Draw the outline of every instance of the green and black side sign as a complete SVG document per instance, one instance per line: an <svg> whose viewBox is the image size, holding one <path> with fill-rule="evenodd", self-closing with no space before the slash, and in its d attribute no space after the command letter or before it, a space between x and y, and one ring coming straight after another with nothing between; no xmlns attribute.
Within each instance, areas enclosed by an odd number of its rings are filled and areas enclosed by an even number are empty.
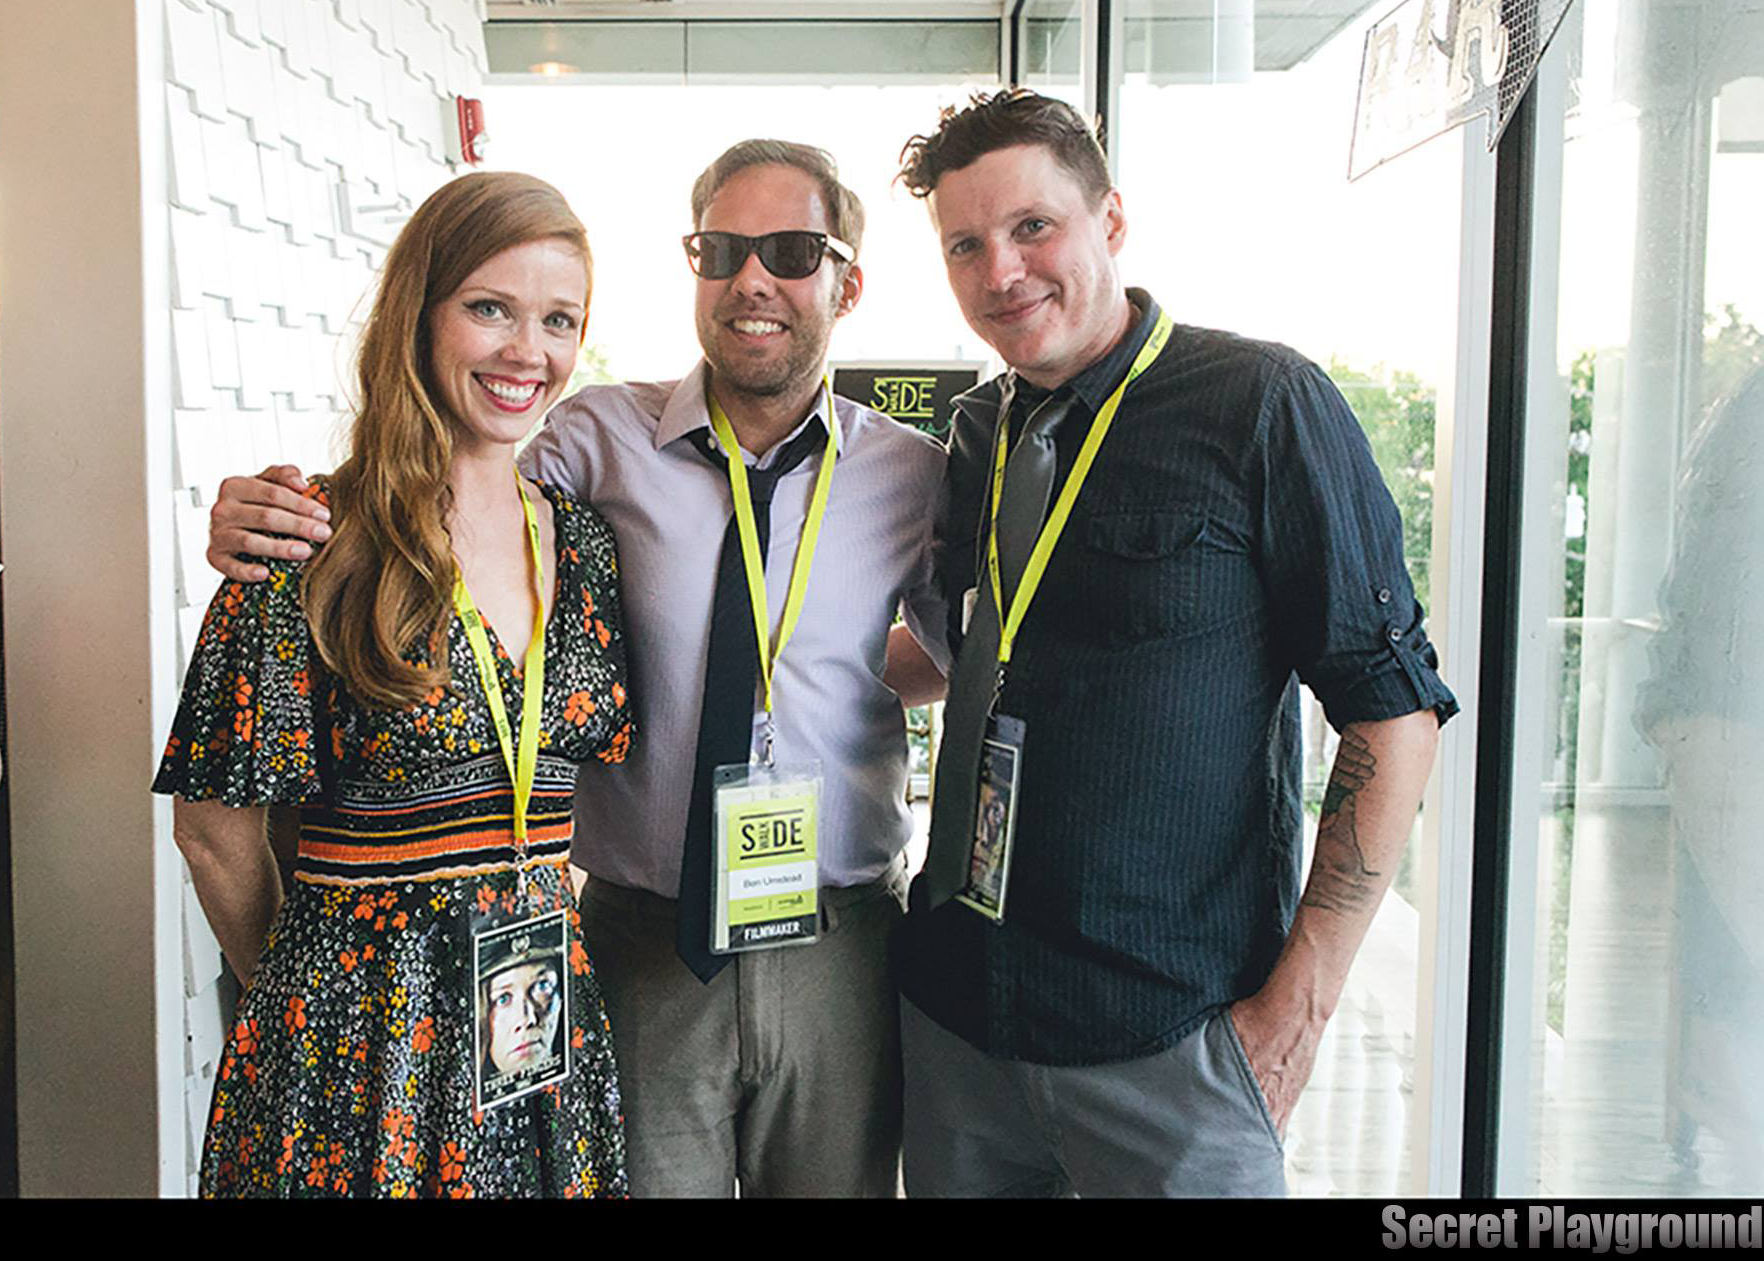
<svg viewBox="0 0 1764 1261"><path fill-rule="evenodd" d="M972 362L945 362L924 364L888 363L851 363L833 366L833 386L835 393L890 416L941 440L947 438L951 423L953 398L979 384L986 366Z"/></svg>

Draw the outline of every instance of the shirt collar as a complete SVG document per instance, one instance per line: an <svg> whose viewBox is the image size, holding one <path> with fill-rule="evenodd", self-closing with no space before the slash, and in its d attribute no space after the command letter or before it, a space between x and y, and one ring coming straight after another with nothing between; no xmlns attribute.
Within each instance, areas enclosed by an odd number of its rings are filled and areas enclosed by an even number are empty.
<svg viewBox="0 0 1764 1261"><path fill-rule="evenodd" d="M1093 416L1129 372L1134 361L1155 328L1160 310L1154 299L1143 289L1129 288L1126 293L1134 309L1135 317L1126 334L1111 351L1070 380L1067 385L1085 404Z"/></svg>
<svg viewBox="0 0 1764 1261"><path fill-rule="evenodd" d="M706 386L710 369L707 361L701 358L692 370L679 382L669 399L657 424L654 447L659 450L698 429L711 429L711 422L706 397ZM831 418L827 416L827 391L818 389L814 406L804 421L756 460L747 461L760 466L766 465L776 452L800 433L806 425L817 419L827 427L842 450L847 437L836 407ZM712 444L720 446L712 432Z"/></svg>

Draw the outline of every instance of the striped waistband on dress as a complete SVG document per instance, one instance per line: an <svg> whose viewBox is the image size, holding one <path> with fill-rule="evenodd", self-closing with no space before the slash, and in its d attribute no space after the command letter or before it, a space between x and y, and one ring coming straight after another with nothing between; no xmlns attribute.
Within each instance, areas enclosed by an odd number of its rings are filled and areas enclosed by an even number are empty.
<svg viewBox="0 0 1764 1261"><path fill-rule="evenodd" d="M513 827L514 792L499 754L493 754L453 766L417 790L405 783L342 782L325 805L301 808L296 879L312 883L353 885L454 878L513 868L518 860ZM566 863L572 834L572 812L577 766L570 761L540 757L528 811L527 859L529 863Z"/></svg>

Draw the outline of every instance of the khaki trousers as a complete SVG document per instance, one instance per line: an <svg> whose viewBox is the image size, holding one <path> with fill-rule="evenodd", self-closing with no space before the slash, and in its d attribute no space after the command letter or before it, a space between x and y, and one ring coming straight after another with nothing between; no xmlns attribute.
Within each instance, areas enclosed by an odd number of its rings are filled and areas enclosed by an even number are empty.
<svg viewBox="0 0 1764 1261"><path fill-rule="evenodd" d="M601 986L613 1035L624 1103L630 1183L634 1197L677 1197L780 1196L895 1197L902 1121L898 997L888 962L888 936L903 912L905 880L898 866L881 883L849 889L823 889L821 938L816 944L742 953L707 986L679 960L675 947L675 901L591 878L581 896L584 940Z"/></svg>

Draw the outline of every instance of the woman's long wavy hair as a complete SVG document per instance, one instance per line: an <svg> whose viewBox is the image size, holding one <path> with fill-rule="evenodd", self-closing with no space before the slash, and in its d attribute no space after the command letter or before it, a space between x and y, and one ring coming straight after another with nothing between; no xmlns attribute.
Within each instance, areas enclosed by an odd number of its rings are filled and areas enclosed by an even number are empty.
<svg viewBox="0 0 1764 1261"><path fill-rule="evenodd" d="M537 178L507 171L467 174L441 187L420 206L389 250L356 361L358 393L349 457L331 477L332 537L305 569L303 599L315 643L324 663L360 702L383 708L407 708L449 681L445 645L456 568L447 527L454 422L437 406L430 331L431 314L483 263L509 248L538 240L561 239L580 252L592 289L592 264L585 229L556 189Z"/></svg>

